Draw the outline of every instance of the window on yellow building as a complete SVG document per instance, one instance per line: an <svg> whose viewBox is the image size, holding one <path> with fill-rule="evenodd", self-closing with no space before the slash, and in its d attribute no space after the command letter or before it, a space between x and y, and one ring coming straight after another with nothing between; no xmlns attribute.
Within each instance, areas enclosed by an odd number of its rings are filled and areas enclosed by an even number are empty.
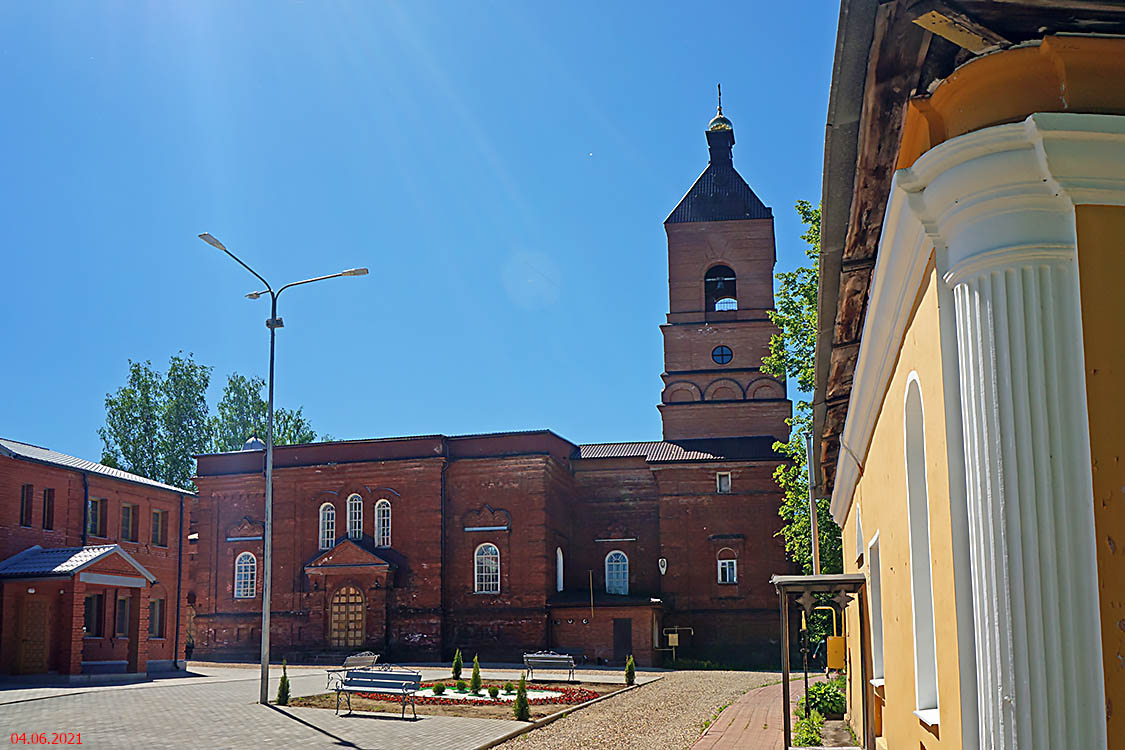
<svg viewBox="0 0 1125 750"><path fill-rule="evenodd" d="M909 533L911 590L913 615L915 692L918 711L935 711L938 707L936 651L927 485L923 402L917 376L913 374L908 382L904 418L907 502ZM928 719L931 724L936 717L930 715Z"/></svg>

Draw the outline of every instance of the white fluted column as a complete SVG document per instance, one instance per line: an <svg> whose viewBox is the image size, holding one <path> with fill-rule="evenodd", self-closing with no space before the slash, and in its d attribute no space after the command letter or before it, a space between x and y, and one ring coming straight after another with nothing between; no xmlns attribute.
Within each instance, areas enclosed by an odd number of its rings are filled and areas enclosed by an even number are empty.
<svg viewBox="0 0 1125 750"><path fill-rule="evenodd" d="M1096 172L1096 152L1110 143L1095 137L1098 115L1036 115L1019 124L998 126L962 136L935 147L898 176L898 185L910 193L910 205L936 245L939 271L954 292L977 671L978 735L981 749L1106 748L1106 731L1090 457L1073 197L1066 185L1080 183L1084 163Z"/></svg>

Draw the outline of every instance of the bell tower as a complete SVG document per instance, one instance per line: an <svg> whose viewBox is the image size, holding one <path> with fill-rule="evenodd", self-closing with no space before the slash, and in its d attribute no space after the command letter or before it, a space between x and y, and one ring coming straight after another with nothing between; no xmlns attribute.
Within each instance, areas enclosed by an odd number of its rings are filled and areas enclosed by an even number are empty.
<svg viewBox="0 0 1125 750"><path fill-rule="evenodd" d="M709 164L665 221L669 267L669 314L661 327L664 343L664 386L660 408L665 441L766 436L785 441L790 433L784 420L792 412L783 382L760 371L775 327L766 314L773 309L772 281L775 258L772 210L763 204L733 166L734 129L730 120L723 115L720 97L718 111L705 130L710 156Z"/></svg>

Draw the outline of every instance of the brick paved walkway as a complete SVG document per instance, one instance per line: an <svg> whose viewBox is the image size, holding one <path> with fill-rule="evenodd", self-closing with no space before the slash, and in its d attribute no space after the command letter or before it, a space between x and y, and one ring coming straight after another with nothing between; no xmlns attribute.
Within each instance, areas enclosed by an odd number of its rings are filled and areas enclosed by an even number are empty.
<svg viewBox="0 0 1125 750"><path fill-rule="evenodd" d="M783 734L782 685L778 683L751 690L721 712L718 718L692 747L692 750L732 750L736 749L771 750L784 750ZM804 693L802 680L796 680L790 683L791 699L794 711L798 700Z"/></svg>
<svg viewBox="0 0 1125 750"><path fill-rule="evenodd" d="M339 717L324 709L263 707L256 703L258 689L257 670L192 667L201 676L163 679L140 684L97 687L5 687L0 690L0 740L7 740L12 732L42 733L81 732L84 748L240 748L244 747L359 748L374 750L432 750L436 748L472 748L501 736L516 726L513 721L419 715L418 722L370 714ZM289 670L293 696L325 693L325 670ZM280 669L273 669L270 694L275 695Z"/></svg>

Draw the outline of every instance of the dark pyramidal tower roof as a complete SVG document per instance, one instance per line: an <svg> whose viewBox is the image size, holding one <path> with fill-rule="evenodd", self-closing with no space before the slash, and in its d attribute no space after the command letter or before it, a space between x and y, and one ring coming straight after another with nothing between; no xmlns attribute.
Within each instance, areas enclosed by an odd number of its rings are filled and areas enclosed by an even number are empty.
<svg viewBox="0 0 1125 750"><path fill-rule="evenodd" d="M772 210L764 205L734 168L732 158L732 148L735 142L733 126L730 120L723 115L720 103L717 115L710 121L706 133L710 155L710 163L667 218L664 224L772 218Z"/></svg>

